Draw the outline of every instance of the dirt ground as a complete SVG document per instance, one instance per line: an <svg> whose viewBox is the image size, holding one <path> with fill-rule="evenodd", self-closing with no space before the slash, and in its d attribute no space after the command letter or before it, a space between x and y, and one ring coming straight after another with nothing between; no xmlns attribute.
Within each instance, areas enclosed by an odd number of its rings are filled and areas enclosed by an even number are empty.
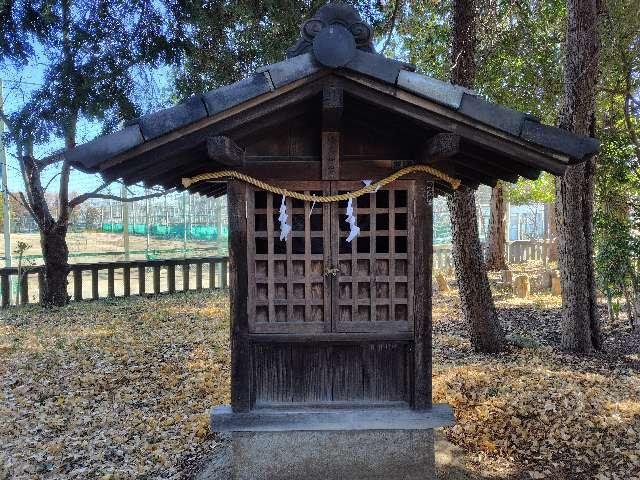
<svg viewBox="0 0 640 480"><path fill-rule="evenodd" d="M152 298L88 302L47 311L36 306L0 311L0 479L192 479L206 459L214 458L221 444L209 430L209 408L229 401L228 299L217 293L190 293ZM597 354L580 358L559 352L560 324L559 299L543 292L522 300L496 288L497 309L511 345L509 352L494 356L475 354L471 348L455 290L434 295L434 401L452 404L457 424L439 432L453 447L459 466L445 469L440 478L467 479L640 480L640 334L630 330L623 316L616 324L604 320L605 348Z"/></svg>

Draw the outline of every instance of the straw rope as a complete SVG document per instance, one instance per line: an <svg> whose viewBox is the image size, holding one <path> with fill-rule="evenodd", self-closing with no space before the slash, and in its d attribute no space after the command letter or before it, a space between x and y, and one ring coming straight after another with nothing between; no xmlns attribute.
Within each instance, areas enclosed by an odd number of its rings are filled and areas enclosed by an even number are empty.
<svg viewBox="0 0 640 480"><path fill-rule="evenodd" d="M350 198L355 198L373 192L382 187L408 174L416 172L427 173L450 184L454 190L460 186L460 180L452 177L428 165L413 165L401 169L382 179L353 192L342 194L323 196L310 195L281 188L267 183L252 177L233 170L226 170L215 172L202 174L189 178L182 178L182 184L186 189L196 183L226 178L234 178L243 181L263 190L288 197L309 202L328 203L347 200Z"/></svg>

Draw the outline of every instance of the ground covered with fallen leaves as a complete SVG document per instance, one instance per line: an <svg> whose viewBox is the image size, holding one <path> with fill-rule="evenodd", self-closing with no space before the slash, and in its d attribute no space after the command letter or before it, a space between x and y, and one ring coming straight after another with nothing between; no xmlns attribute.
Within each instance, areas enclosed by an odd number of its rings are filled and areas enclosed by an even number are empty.
<svg viewBox="0 0 640 480"><path fill-rule="evenodd" d="M81 303L48 312L37 307L0 311L0 479L89 479L188 479L215 447L216 439L208 432L209 407L229 401L228 299L217 293L192 293L171 296ZM511 352L495 357L472 353L454 291L434 297L434 399L454 406L457 425L443 431L449 440L464 449L471 478L534 479L640 479L640 356L638 334L630 332L626 323L605 324L605 351L583 358L559 353L559 299L541 293L524 300L512 298L509 293L496 292L498 311L512 345Z"/></svg>

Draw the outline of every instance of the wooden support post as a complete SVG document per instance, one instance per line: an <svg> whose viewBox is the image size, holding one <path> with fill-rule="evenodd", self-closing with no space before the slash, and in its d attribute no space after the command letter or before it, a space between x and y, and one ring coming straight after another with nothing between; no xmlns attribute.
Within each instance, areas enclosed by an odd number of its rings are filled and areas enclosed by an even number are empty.
<svg viewBox="0 0 640 480"><path fill-rule="evenodd" d="M115 296L115 274L114 267L109 266L111 267L108 267L108 292L107 294L108 298L114 298Z"/></svg>
<svg viewBox="0 0 640 480"><path fill-rule="evenodd" d="M214 289L215 287L215 276L216 264L214 261L210 261L209 264L209 289Z"/></svg>
<svg viewBox="0 0 640 480"><path fill-rule="evenodd" d="M431 409L432 403L432 278L433 248L432 244L433 188L433 183L421 178L416 181L414 221L415 228L414 281L415 288L414 301L415 320L414 325L414 383L413 408L417 410Z"/></svg>
<svg viewBox="0 0 640 480"><path fill-rule="evenodd" d="M250 385L251 371L251 347L248 336L248 320L247 305L248 283L247 254L246 185L236 180L230 180L227 187L227 195L229 230L230 297L231 345L231 404L234 412L248 412L251 407ZM226 274L226 268L222 268L222 273Z"/></svg>
<svg viewBox="0 0 640 480"><path fill-rule="evenodd" d="M0 278L1 298L1 302L0 306L3 308L7 308L10 304L10 283L8 274L3 274Z"/></svg>
<svg viewBox="0 0 640 480"><path fill-rule="evenodd" d="M189 291L190 285L190 267L189 263L185 260L183 263L182 271L183 283L183 291L185 292Z"/></svg>
<svg viewBox="0 0 640 480"><path fill-rule="evenodd" d="M202 262L200 261L196 263L196 290L200 292L201 290L202 292Z"/></svg>
<svg viewBox="0 0 640 480"><path fill-rule="evenodd" d="M99 299L99 271L97 267L98 266L94 266L91 271L92 273L92 299L95 300Z"/></svg>
<svg viewBox="0 0 640 480"><path fill-rule="evenodd" d="M167 267L168 283L168 292L171 293L175 293L176 290L175 285L175 264L173 263L169 263Z"/></svg>
<svg viewBox="0 0 640 480"><path fill-rule="evenodd" d="M38 271L38 275L39 297L39 303L43 303L45 288L45 281L44 272L42 268L41 267Z"/></svg>
<svg viewBox="0 0 640 480"><path fill-rule="evenodd" d="M146 268L144 264L140 264L139 266L138 264L138 287L139 295L144 295L146 292Z"/></svg>
<svg viewBox="0 0 640 480"><path fill-rule="evenodd" d="M124 297L129 297L130 295L130 265L125 265L123 268L123 279L124 293Z"/></svg>
<svg viewBox="0 0 640 480"><path fill-rule="evenodd" d="M220 264L220 288L225 289L229 288L228 287L228 264L227 260L223 260Z"/></svg>
<svg viewBox="0 0 640 480"><path fill-rule="evenodd" d="M161 270L161 266L159 265L154 265L153 268L153 290L155 295L161 294L160 293L160 289L161 291L160 284Z"/></svg>
<svg viewBox="0 0 640 480"><path fill-rule="evenodd" d="M76 267L73 271L74 289L74 301L80 301L83 299L82 288L82 270Z"/></svg>
<svg viewBox="0 0 640 480"><path fill-rule="evenodd" d="M20 280L20 301L21 305L27 305L29 298L29 289L28 282L29 280L27 272L24 272Z"/></svg>
<svg viewBox="0 0 640 480"><path fill-rule="evenodd" d="M337 180L341 177L339 173L340 169L339 159L340 153L340 134L343 106L343 91L340 85L331 82L324 86L323 91L322 134L322 180Z"/></svg>

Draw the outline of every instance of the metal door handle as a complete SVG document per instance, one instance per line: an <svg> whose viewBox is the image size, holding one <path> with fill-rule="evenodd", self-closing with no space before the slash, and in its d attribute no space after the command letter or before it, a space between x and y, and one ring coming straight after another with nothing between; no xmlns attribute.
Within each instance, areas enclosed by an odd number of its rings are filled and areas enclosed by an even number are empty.
<svg viewBox="0 0 640 480"><path fill-rule="evenodd" d="M341 271L337 268L327 267L324 271L324 275L325 277L330 276L335 277Z"/></svg>

